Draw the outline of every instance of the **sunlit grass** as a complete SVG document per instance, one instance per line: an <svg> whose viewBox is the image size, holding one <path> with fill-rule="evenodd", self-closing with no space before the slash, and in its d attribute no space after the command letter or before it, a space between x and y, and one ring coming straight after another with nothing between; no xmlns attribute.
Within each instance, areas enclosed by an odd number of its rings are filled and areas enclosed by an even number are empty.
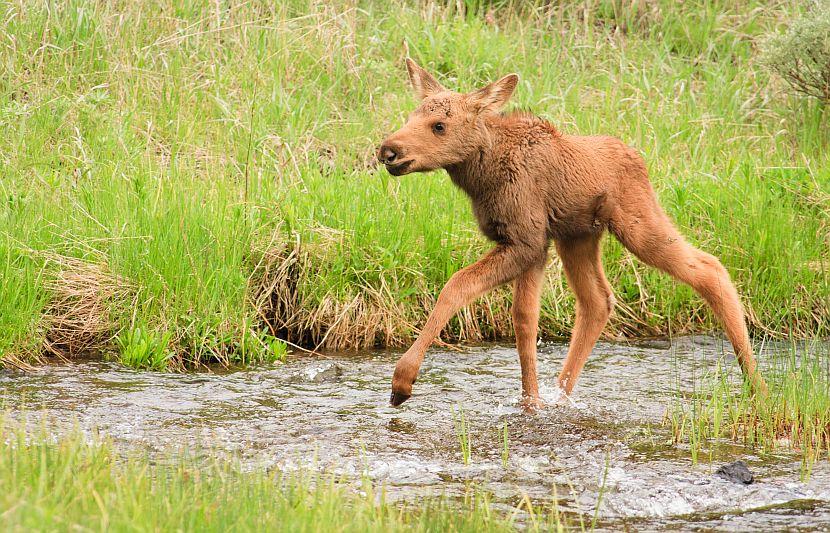
<svg viewBox="0 0 830 533"><path fill-rule="evenodd" d="M649 2L649 8L620 10L617 2L560 3L506 2L326 2L314 0L223 5L201 0L120 4L66 0L51 5L19 1L2 4L0 38L0 190L0 351L7 363L19 363L73 348L50 341L57 318L79 325L73 298L65 299L58 281L68 265L107 276L87 276L73 294L99 294L97 332L62 332L89 350L116 350L115 338L138 328L169 335L176 365L252 360L239 352L250 329L310 346L349 347L406 343L418 328L447 277L485 251L466 201L442 172L394 179L373 164L375 146L414 106L401 61L407 51L449 86L465 91L512 70L522 77L514 103L544 116L566 133L614 134L642 150L662 202L692 242L722 258L743 295L755 334L815 336L830 334L830 210L830 166L826 109L791 98L757 61L757 43L800 9L793 2ZM610 330L630 334L702 331L716 326L701 299L663 275L641 266L609 238L604 261L620 304ZM508 291L502 289L453 320L447 335L470 340L511 334ZM566 335L570 329L574 303L554 259L543 298L541 329L545 335ZM269 357L265 348L252 359Z"/></svg>
<svg viewBox="0 0 830 533"><path fill-rule="evenodd" d="M175 356L170 350L170 333L158 334L137 328L124 333L117 338L120 362L128 366L139 368L147 368L153 370L164 370L168 365L168 360Z"/></svg>
<svg viewBox="0 0 830 533"><path fill-rule="evenodd" d="M470 430L470 422L462 407L459 406L457 409L453 409L453 417L457 439L459 444L459 448L462 461L465 465L470 465L472 458L472 442Z"/></svg>
<svg viewBox="0 0 830 533"><path fill-rule="evenodd" d="M764 453L780 450L792 450L800 456L804 464L803 474L808 475L813 463L820 459L830 459L830 356L826 344L799 343L788 350L777 345L760 353L763 360L768 362L765 375L771 390L767 398L753 396L747 386L742 387L736 373L719 365L713 372L700 378L695 385L694 394L689 398L678 397L668 412L666 421L671 429L675 442L687 444L693 461L712 460L718 445L726 439L747 444Z"/></svg>
<svg viewBox="0 0 830 533"><path fill-rule="evenodd" d="M45 431L24 431L22 427L6 424L0 430L0 513L4 529L12 531L55 530L115 531L380 531L511 531L520 526L531 531L563 530L566 521L554 503L551 513L532 506L529 500L520 502L513 513L495 509L486 493L472 489L462 498L452 501L437 497L414 504L387 502L383 489L366 480L356 485L345 480L321 474L299 473L286 475L257 468L245 470L235 460L215 458L198 459L181 455L151 458L138 452L121 453L107 440L75 433L52 437Z"/></svg>

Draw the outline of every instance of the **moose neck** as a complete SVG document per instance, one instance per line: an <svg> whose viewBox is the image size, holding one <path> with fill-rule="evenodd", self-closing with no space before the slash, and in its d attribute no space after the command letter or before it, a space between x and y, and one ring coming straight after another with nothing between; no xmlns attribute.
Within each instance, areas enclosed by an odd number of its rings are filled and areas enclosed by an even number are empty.
<svg viewBox="0 0 830 533"><path fill-rule="evenodd" d="M497 189L506 178L507 171L495 155L504 149L505 139L500 134L498 126L484 122L481 126L481 134L476 139L478 146L467 159L459 163L445 167L454 184L463 190L474 201L479 199Z"/></svg>

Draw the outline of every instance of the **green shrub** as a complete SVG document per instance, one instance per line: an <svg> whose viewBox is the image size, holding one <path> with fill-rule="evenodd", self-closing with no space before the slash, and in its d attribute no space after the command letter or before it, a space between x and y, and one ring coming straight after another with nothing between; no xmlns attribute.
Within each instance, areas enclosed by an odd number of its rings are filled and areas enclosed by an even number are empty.
<svg viewBox="0 0 830 533"><path fill-rule="evenodd" d="M830 103L830 0L820 0L814 4L811 10L800 18L796 19L785 33L773 36L767 43L763 59L771 69L788 81L796 91L817 98L824 103Z"/></svg>
<svg viewBox="0 0 830 533"><path fill-rule="evenodd" d="M190 364L176 359L172 334L168 332L158 333L145 328L136 327L120 333L116 338L118 349L118 361L129 367L162 371ZM226 338L202 337L193 342L204 343L221 354L223 345L233 348L222 353L222 358L215 361L228 365L236 364L247 365L259 362L274 363L285 360L287 353L287 345L279 339L262 331L246 328L240 340L234 340L230 335Z"/></svg>

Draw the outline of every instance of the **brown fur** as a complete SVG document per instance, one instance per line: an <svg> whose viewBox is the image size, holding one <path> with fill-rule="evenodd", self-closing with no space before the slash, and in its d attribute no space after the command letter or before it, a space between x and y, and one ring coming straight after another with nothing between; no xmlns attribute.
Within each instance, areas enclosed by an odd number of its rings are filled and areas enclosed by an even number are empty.
<svg viewBox="0 0 830 533"><path fill-rule="evenodd" d="M397 363L392 382L392 403L398 405L409 397L425 353L446 323L462 306L499 285L515 280L513 317L522 372L523 396L526 406L540 406L536 373L536 342L542 275L551 241L555 242L569 284L576 297L576 315L569 352L558 380L564 392L570 393L614 306L614 296L602 269L600 240L606 228L642 261L660 269L692 287L706 300L723 323L743 371L756 390L765 392L765 385L756 368L739 298L726 270L716 258L688 245L658 204L642 157L633 149L614 137L563 135L546 121L521 111L503 115L496 113L510 97L519 79L513 74L468 95L445 90L430 74L407 59L410 79L422 102L403 127L384 141L377 156L394 175L445 168L454 183L470 197L481 232L497 245L479 261L451 276L419 337Z"/></svg>

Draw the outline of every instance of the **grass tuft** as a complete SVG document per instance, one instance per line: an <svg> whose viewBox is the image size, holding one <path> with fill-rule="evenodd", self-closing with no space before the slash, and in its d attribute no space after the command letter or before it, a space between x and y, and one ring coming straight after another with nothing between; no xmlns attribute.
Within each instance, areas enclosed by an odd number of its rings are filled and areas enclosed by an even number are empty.
<svg viewBox="0 0 830 533"><path fill-rule="evenodd" d="M465 465L470 465L472 458L472 443L470 429L470 422L465 414L463 409L459 406L457 410L453 408L453 418L455 426L456 435L459 443L459 447L462 460Z"/></svg>
<svg viewBox="0 0 830 533"><path fill-rule="evenodd" d="M740 379L732 370L725 370L719 365L715 371L698 381L694 394L686 401L674 403L667 413L666 422L671 429L675 442L688 444L693 462L706 458L710 461L714 459L719 445L726 439L744 443L767 453L781 448L796 452L803 460L806 474L817 459L830 459L830 354L825 346L817 343L793 346L788 350L762 352L761 357L772 362L764 373L770 387L768 398L755 397L747 386L735 385Z"/></svg>
<svg viewBox="0 0 830 533"><path fill-rule="evenodd" d="M119 360L122 364L135 368L142 368L159 371L164 370L168 367L168 363L176 354L170 350L171 333L158 334L140 328L136 328L122 334L117 337Z"/></svg>
<svg viewBox="0 0 830 533"><path fill-rule="evenodd" d="M64 358L97 352L101 347L109 345L117 328L114 316L125 311L131 296L131 288L129 284L110 272L105 264L54 254L47 254L46 267L51 273L45 287L51 296L43 311L43 322L46 330L44 346L48 353Z"/></svg>

